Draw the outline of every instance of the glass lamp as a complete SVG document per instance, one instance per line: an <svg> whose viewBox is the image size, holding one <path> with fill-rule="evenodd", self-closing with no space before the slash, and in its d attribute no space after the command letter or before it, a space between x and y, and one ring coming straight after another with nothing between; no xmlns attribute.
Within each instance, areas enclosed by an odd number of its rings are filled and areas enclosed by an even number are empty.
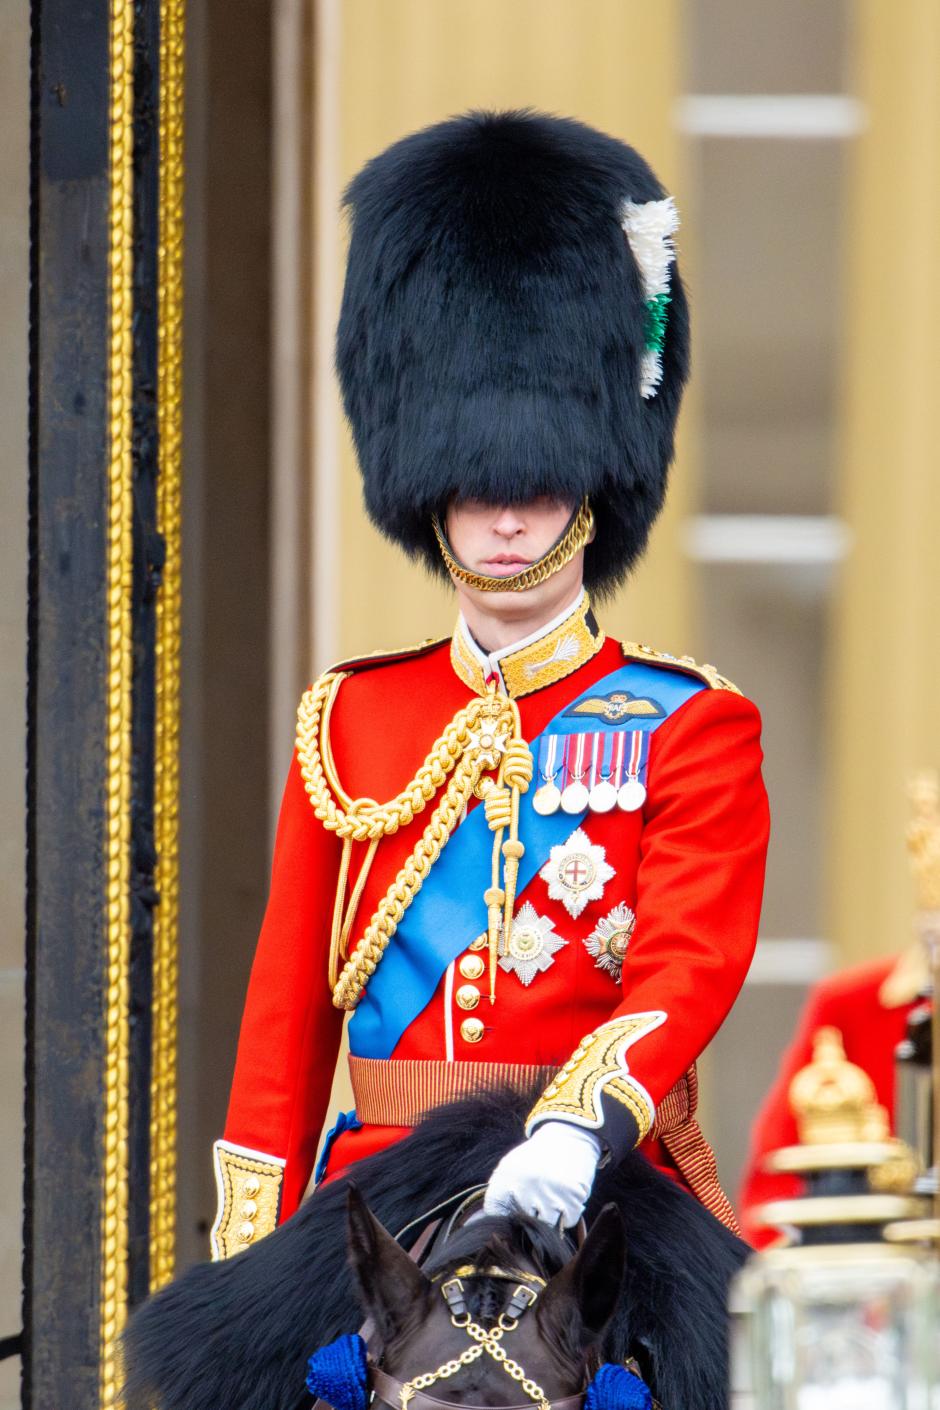
<svg viewBox="0 0 940 1410"><path fill-rule="evenodd" d="M764 1206L764 1222L787 1231L781 1245L753 1257L735 1280L731 1296L733 1320L732 1403L736 1410L940 1410L940 1007L933 1001L928 1011L920 1010L898 1055L899 1117L913 1147L889 1138L887 1119L866 1073L846 1060L838 1031L822 1028L816 1035L813 1061L793 1080L789 1094L801 1145L774 1153L768 1168L800 1173L806 1186L803 1197ZM940 780L935 771L920 774L909 787L914 814L906 837L917 889L916 927L926 953L934 1001L940 990Z"/></svg>
<svg viewBox="0 0 940 1410"><path fill-rule="evenodd" d="M751 1258L732 1286L734 1408L743 1410L940 1410L940 1268L929 1247L919 1242L888 1243L884 1229L924 1214L924 1201L910 1193L919 1167L907 1145L888 1138L887 1119L866 1073L846 1060L839 1032L822 1028L816 1035L813 1062L796 1076L789 1092L802 1144L773 1153L769 1168L801 1174L805 1195L764 1206L763 1222L786 1230L780 1245Z"/></svg>

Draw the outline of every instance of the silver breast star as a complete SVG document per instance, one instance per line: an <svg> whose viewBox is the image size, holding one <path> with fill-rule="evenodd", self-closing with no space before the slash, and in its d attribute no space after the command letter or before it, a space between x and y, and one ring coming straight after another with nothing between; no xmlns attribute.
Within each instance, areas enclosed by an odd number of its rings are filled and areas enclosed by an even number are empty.
<svg viewBox="0 0 940 1410"><path fill-rule="evenodd" d="M623 961L635 924L635 915L631 908L624 903L620 903L605 917L599 920L594 930L583 942L587 950L596 960L596 967L610 973L618 984L621 980Z"/></svg>
<svg viewBox="0 0 940 1410"><path fill-rule="evenodd" d="M552 933L555 925L549 918L538 915L531 903L525 902L519 909L514 918L508 946L499 957L499 965L507 972L513 972L525 987L529 987L537 973L546 971L553 963L554 954L569 942Z"/></svg>

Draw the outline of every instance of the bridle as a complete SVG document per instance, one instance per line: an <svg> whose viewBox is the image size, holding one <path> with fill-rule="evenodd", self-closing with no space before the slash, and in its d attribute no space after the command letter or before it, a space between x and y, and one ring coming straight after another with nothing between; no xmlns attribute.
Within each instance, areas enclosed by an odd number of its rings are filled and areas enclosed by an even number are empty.
<svg viewBox="0 0 940 1410"><path fill-rule="evenodd" d="M382 1401L401 1410L454 1410L454 1403L427 1395L426 1388L453 1375L487 1354L521 1387L529 1399L521 1404L498 1408L505 1410L566 1410L582 1410L586 1395L586 1388L576 1394L550 1401L541 1386L528 1376L520 1363L510 1357L502 1343L505 1336L515 1331L525 1313L534 1307L546 1281L533 1273L490 1267L465 1266L440 1281L440 1291L449 1311L452 1326L466 1332L472 1343L466 1350L435 1369L412 1377L403 1383L369 1360L368 1386ZM488 1329L473 1321L467 1308L463 1278L484 1277L501 1280L515 1285L494 1327ZM475 1406L466 1410L493 1410L497 1407Z"/></svg>
<svg viewBox="0 0 940 1410"><path fill-rule="evenodd" d="M340 1383L351 1372L354 1391L340 1403L366 1410L367 1399L381 1401L396 1410L584 1410L600 1373L614 1368L602 1365L596 1351L589 1356L584 1368L586 1383L576 1394L549 1400L543 1389L506 1350L503 1339L515 1332L522 1317L536 1305L547 1280L530 1271L489 1266L467 1265L431 1276L431 1283L438 1286L454 1327L467 1333L470 1343L464 1351L432 1370L402 1380L388 1373L381 1364L383 1350L378 1344L374 1321L369 1317L356 1337L342 1337L310 1359L311 1370L317 1357L349 1342L359 1343L358 1368L347 1363L339 1372ZM428 1388L447 1379L485 1355L490 1356L529 1398L524 1402L502 1407L442 1400L428 1393ZM420 1267L437 1241L445 1243L483 1195L484 1185L463 1190L411 1222L395 1237L399 1243L417 1224L425 1224L409 1250L409 1257ZM512 1289L494 1326L487 1329L472 1319L466 1301L464 1279L483 1277L506 1282ZM308 1379L308 1386L316 1397L314 1410L332 1410L332 1401ZM583 1243L587 1231L583 1220L570 1234L576 1246ZM643 1379L635 1360L622 1362L622 1370ZM334 1365L325 1371L327 1382L338 1389ZM653 1399L652 1410L662 1410ZM602 1410L604 1400L594 1402Z"/></svg>

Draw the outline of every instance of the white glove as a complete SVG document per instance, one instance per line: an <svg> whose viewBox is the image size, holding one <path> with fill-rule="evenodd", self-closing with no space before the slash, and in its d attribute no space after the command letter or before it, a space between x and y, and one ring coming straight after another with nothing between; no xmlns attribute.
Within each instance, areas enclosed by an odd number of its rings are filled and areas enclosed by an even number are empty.
<svg viewBox="0 0 940 1410"><path fill-rule="evenodd" d="M594 1133L578 1126L557 1120L550 1120L539 1125L530 1137L510 1150L498 1163L489 1181L483 1203L484 1214L506 1214L515 1206L549 1224L570 1228L578 1223L590 1193L602 1154L602 1143Z"/></svg>

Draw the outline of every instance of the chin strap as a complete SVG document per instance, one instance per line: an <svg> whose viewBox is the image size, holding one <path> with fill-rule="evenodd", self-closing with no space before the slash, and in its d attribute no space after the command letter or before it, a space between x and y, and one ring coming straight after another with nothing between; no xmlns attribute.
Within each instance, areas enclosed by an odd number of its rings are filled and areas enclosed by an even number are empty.
<svg viewBox="0 0 940 1410"><path fill-rule="evenodd" d="M432 516L432 526L446 566L452 578L472 588L486 592L521 592L540 585L569 563L588 543L594 528L594 516L586 496L572 515L563 533L542 557L518 573L502 577L493 577L474 573L459 562L453 554L438 515Z"/></svg>

